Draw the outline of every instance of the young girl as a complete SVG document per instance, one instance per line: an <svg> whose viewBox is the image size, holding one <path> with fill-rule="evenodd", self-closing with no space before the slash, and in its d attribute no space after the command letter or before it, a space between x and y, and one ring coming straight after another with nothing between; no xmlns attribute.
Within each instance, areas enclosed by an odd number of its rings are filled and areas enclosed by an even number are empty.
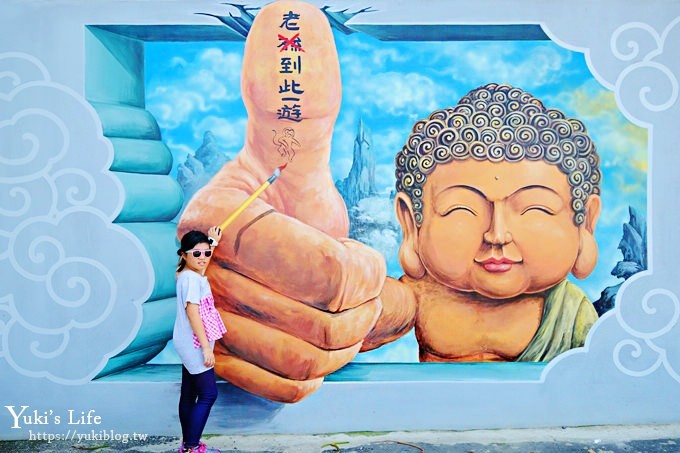
<svg viewBox="0 0 680 453"><path fill-rule="evenodd" d="M183 443L178 452L211 453L219 452L219 450L207 448L200 440L212 406L217 396L217 389L213 366L215 361L213 351L214 341L222 337L226 329L214 305L214 301L208 281L204 273L210 261L213 249L221 238L221 230L217 227L211 227L207 236L199 231L191 231L182 236L180 248L177 252L180 258L177 269L177 314L173 334L174 346L182 362L182 380L179 407L179 416L182 429Z"/></svg>

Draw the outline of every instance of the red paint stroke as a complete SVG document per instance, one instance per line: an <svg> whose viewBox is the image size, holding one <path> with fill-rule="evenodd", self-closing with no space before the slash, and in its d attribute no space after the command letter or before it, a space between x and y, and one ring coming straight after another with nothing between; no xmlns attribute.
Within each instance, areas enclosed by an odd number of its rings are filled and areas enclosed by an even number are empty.
<svg viewBox="0 0 680 453"><path fill-rule="evenodd" d="M304 52L304 49L302 49L301 44L296 43L295 40L299 38L300 33L296 33L294 36L289 39L278 33L278 39L283 41L283 45L280 51L288 50L289 45L293 49Z"/></svg>

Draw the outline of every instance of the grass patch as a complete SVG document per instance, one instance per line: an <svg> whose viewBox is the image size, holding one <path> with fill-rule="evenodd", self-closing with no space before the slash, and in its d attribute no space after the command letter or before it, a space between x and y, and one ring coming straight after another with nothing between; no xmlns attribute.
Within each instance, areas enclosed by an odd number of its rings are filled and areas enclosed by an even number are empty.
<svg viewBox="0 0 680 453"><path fill-rule="evenodd" d="M320 447L322 449L324 449L324 447L331 447L335 449L335 451L339 451L342 449L338 446L340 445L349 444L349 442L345 441L337 441L339 442L334 442L325 444Z"/></svg>
<svg viewBox="0 0 680 453"><path fill-rule="evenodd" d="M384 435L391 433L392 432L386 431L355 431L357 432L353 432L343 433L349 436L363 436L372 437Z"/></svg>

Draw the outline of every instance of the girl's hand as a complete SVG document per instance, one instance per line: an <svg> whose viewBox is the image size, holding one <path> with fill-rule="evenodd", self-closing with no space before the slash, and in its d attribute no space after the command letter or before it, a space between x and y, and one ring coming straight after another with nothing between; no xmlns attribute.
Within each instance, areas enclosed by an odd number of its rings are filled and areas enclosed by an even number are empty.
<svg viewBox="0 0 680 453"><path fill-rule="evenodd" d="M206 347L202 349L204 361L204 365L207 367L213 367L215 363L215 359L213 351L211 347Z"/></svg>
<svg viewBox="0 0 680 453"><path fill-rule="evenodd" d="M221 240L222 236L222 231L218 226L214 226L209 229L208 234L209 238L213 238L214 240L218 242Z"/></svg>

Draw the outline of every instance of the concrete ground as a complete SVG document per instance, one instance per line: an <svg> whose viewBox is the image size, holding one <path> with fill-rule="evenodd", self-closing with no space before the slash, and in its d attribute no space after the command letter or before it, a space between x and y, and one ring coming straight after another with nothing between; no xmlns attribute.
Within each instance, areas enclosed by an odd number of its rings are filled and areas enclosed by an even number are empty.
<svg viewBox="0 0 680 453"><path fill-rule="evenodd" d="M567 452L599 453L612 452L638 452L643 453L680 452L680 424L661 425L602 426L567 428L476 430L463 431L362 432L358 433L333 433L310 435L207 435L202 439L210 446L225 452L263 452L320 453L339 452L343 453L362 452L409 453L413 452L442 453L481 453L514 452L520 453ZM0 452L73 452L86 451L109 452L141 452L164 453L176 452L179 442L178 438L153 436L143 441L121 441L89 440L78 443L63 441L0 441Z"/></svg>

